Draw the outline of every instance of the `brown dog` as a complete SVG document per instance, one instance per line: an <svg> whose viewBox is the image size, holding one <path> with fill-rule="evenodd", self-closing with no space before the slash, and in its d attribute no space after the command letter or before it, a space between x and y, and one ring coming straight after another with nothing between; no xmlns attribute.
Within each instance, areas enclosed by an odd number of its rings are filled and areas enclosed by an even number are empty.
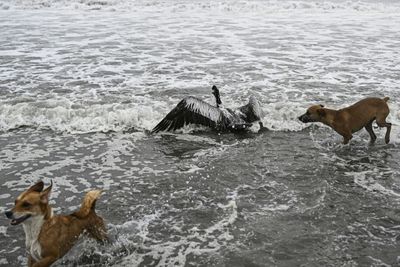
<svg viewBox="0 0 400 267"><path fill-rule="evenodd" d="M106 241L107 238L105 226L102 218L96 215L94 208L97 199L100 195L101 191L97 190L91 191L86 194L82 202L80 210L70 215L65 215L53 216L52 208L48 204L52 184L43 191L44 183L40 181L21 194L15 201L15 205L11 211L6 212L6 216L11 220L11 225L17 225L22 223L26 237L26 246L29 257L28 266L39 267L49 266L67 253L77 240L80 235L85 231L93 238L99 241Z"/></svg>
<svg viewBox="0 0 400 267"><path fill-rule="evenodd" d="M375 119L379 127L386 127L387 129L384 142L389 143L390 138L391 124L385 121L389 113L389 108L387 104L388 99L390 98L386 97L382 99L378 98L366 98L348 107L338 110L327 109L322 105L315 105L310 107L305 114L301 115L298 119L304 123L313 122L321 122L331 127L344 138L343 144L347 144L352 137L352 134L358 131L364 127L369 132L371 144L375 142L376 136L371 125Z"/></svg>

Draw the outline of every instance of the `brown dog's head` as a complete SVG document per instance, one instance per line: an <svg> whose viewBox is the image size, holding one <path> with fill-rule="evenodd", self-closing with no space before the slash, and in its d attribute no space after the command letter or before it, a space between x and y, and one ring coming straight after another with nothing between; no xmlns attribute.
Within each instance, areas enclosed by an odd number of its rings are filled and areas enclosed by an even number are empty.
<svg viewBox="0 0 400 267"><path fill-rule="evenodd" d="M44 190L44 182L40 181L18 196L18 197L15 201L15 206L9 211L5 212L6 217L11 220L11 225L17 225L27 220L32 217L37 216L42 216L46 211L48 207L48 202L52 185L52 184Z"/></svg>
<svg viewBox="0 0 400 267"><path fill-rule="evenodd" d="M316 122L320 122L322 119L326 114L325 110L323 105L314 105L307 109L306 113L297 118L303 123Z"/></svg>

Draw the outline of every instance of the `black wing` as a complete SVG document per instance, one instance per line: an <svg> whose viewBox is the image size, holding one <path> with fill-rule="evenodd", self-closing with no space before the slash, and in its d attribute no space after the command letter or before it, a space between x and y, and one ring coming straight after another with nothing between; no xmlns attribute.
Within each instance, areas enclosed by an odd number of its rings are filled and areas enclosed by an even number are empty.
<svg viewBox="0 0 400 267"><path fill-rule="evenodd" d="M224 117L222 111L218 108L211 105L197 98L193 97L187 97L180 101L175 108L170 111L163 120L159 123L153 128L152 133L156 133L162 131L173 131L177 129L181 128L188 124L198 124L214 128L216 128L223 124Z"/></svg>

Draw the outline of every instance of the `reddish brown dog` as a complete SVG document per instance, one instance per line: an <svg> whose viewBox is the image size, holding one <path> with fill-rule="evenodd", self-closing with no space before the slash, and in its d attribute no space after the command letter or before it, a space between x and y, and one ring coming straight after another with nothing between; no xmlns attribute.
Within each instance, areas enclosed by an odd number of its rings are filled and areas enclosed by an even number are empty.
<svg viewBox="0 0 400 267"><path fill-rule="evenodd" d="M6 212L6 216L11 220L11 225L17 225L22 223L26 237L26 247L29 255L28 266L41 267L49 266L68 252L83 232L87 232L89 236L99 241L106 241L107 238L105 226L102 218L95 214L95 204L97 199L100 195L101 191L97 190L91 191L86 194L82 202L80 210L70 215L65 215L53 216L52 208L48 204L50 193L52 188L52 184L43 191L44 183L40 181L21 194L15 201L15 205L11 211Z"/></svg>
<svg viewBox="0 0 400 267"><path fill-rule="evenodd" d="M315 122L321 122L331 127L344 138L343 144L347 144L351 140L353 136L352 134L360 130L364 127L369 134L371 143L375 143L376 137L371 124L376 120L379 127L387 127L385 138L385 142L388 143L390 139L391 123L386 122L386 118L389 113L389 108L387 104L388 99L390 98L386 97L382 99L378 98L366 98L348 107L338 110L328 109L321 105L315 105L310 107L305 114L301 115L298 119L304 123Z"/></svg>

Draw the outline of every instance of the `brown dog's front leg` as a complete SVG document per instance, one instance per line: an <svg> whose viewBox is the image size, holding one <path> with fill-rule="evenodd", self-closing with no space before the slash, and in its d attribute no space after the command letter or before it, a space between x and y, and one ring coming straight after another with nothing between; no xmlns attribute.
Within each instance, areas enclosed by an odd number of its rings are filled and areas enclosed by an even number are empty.
<svg viewBox="0 0 400 267"><path fill-rule="evenodd" d="M34 267L48 267L52 265L50 264L52 264L58 259L51 256L47 256L49 257L46 257L37 262L32 265Z"/></svg>
<svg viewBox="0 0 400 267"><path fill-rule="evenodd" d="M349 142L352 138L353 137L352 134L347 134L343 136L344 140L343 140L342 144L348 144Z"/></svg>
<svg viewBox="0 0 400 267"><path fill-rule="evenodd" d="M390 140L391 125L393 124L389 123L386 123L387 130L385 136L385 140L386 144L388 144Z"/></svg>
<svg viewBox="0 0 400 267"><path fill-rule="evenodd" d="M377 137L376 136L373 130L372 125L372 121L366 125L365 128L369 134L370 136L370 142L372 145L375 141Z"/></svg>

